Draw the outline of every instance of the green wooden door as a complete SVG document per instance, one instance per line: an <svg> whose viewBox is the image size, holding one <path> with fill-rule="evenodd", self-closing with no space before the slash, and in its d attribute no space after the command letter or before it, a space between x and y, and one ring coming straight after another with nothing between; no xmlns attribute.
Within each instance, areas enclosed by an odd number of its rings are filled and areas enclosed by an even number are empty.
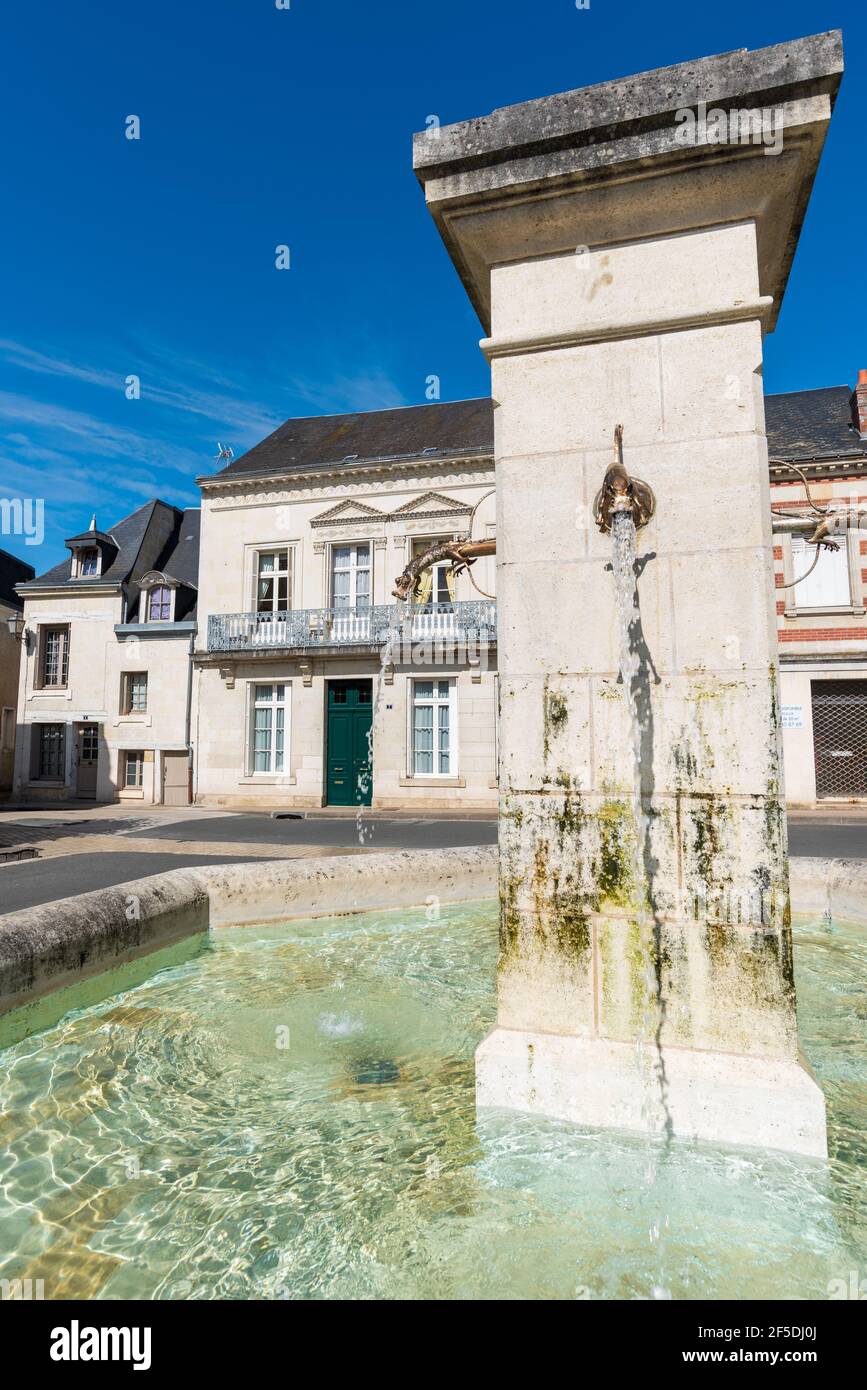
<svg viewBox="0 0 867 1390"><path fill-rule="evenodd" d="M329 680L327 700L327 747L326 804L342 806L370 805L372 796L372 771L368 736L372 726L372 680Z"/></svg>

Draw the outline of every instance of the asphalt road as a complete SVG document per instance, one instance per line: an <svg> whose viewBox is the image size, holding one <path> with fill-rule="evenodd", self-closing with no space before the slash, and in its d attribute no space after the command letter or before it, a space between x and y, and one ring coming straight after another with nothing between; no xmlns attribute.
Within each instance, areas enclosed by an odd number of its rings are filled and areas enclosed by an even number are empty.
<svg viewBox="0 0 867 1390"><path fill-rule="evenodd" d="M132 841L138 833L150 839L166 839L181 843L194 840L248 844L322 845L340 847L355 846L358 842L355 818L308 818L301 820L272 819L266 815L239 814L227 817L180 822L132 833L125 837ZM367 817L364 821L364 845L368 848L439 848L497 843L496 820L460 820L388 819ZM867 824L863 823L843 825L826 822L789 822L790 854L802 856L867 858Z"/></svg>
<svg viewBox="0 0 867 1390"><path fill-rule="evenodd" d="M183 843L187 841L271 845L354 847L360 845L355 817L313 817L300 820L271 818L267 815L240 814L229 817L199 818L131 832L123 838L133 842L137 836ZM496 820L394 819L367 816L362 821L364 847L388 849L444 848L497 843Z"/></svg>
<svg viewBox="0 0 867 1390"><path fill-rule="evenodd" d="M118 835L131 848L104 854L73 854L0 866L0 914L176 868L202 866L213 862L232 863L257 861L256 845L277 845L350 847L358 844L355 818L280 820L264 815L241 814L183 821ZM494 820L464 820L384 819L367 817L364 822L364 848L437 848L496 843L497 828ZM789 823L790 854L843 858L867 858L867 820L864 824ZM182 844L187 841L235 842L239 847L238 856L144 852L133 848L139 836Z"/></svg>
<svg viewBox="0 0 867 1390"><path fill-rule="evenodd" d="M203 866L213 863L214 859L206 855L180 855L172 853L113 852L104 854L74 854L0 865L0 915L101 888L108 887L172 869ZM255 854L219 857L219 863L262 862Z"/></svg>
<svg viewBox="0 0 867 1390"><path fill-rule="evenodd" d="M790 855L836 858L867 858L867 823L849 824L790 822L788 829Z"/></svg>

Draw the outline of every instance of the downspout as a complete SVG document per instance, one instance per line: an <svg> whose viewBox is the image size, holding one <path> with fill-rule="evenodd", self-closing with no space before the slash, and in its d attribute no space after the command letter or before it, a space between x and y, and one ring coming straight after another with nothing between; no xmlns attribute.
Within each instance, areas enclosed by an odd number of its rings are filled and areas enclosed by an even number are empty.
<svg viewBox="0 0 867 1390"><path fill-rule="evenodd" d="M194 777L197 773L197 765L193 760L193 752L191 744L192 696L192 687L194 667L193 660L196 633L192 632L189 637L188 656L188 674L186 708L185 725L185 739L188 755L188 791L191 805L194 800L195 790L193 785Z"/></svg>

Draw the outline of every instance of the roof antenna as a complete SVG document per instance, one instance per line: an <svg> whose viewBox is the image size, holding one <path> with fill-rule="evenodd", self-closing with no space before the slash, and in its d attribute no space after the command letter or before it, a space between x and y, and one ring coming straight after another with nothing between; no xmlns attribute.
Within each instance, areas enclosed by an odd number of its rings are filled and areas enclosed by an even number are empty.
<svg viewBox="0 0 867 1390"><path fill-rule="evenodd" d="M224 461L228 462L234 459L234 452L231 446L224 447L219 441L217 442L218 452L216 457L216 461Z"/></svg>

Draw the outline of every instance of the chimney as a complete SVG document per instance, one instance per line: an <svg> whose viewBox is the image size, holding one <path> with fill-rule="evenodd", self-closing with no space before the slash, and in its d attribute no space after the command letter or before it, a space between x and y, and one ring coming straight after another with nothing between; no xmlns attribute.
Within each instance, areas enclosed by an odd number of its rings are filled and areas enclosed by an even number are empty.
<svg viewBox="0 0 867 1390"><path fill-rule="evenodd" d="M858 374L857 382L852 399L854 421L862 437L867 439L867 369L861 369Z"/></svg>

